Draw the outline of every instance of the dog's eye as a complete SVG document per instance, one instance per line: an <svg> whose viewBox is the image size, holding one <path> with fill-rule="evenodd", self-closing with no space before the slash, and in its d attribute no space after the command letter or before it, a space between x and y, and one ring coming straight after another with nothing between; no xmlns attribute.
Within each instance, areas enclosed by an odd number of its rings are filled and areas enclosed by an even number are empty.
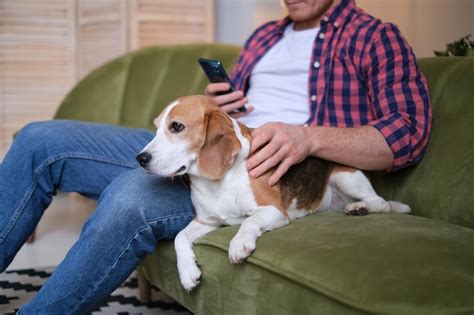
<svg viewBox="0 0 474 315"><path fill-rule="evenodd" d="M169 130L173 133L178 133L184 130L185 128L186 127L182 124L178 122L172 122L169 127Z"/></svg>

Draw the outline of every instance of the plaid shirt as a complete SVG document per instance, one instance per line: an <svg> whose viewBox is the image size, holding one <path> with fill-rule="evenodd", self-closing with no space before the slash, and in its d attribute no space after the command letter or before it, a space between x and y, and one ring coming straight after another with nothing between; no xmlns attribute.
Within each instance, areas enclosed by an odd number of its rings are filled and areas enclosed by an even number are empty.
<svg viewBox="0 0 474 315"><path fill-rule="evenodd" d="M427 147L431 124L431 108L426 80L419 70L412 49L402 36L396 26L381 21L372 17L356 6L354 0L343 0L340 5L328 11L321 22L321 29L314 41L308 81L308 103L310 107L310 115L306 124L315 126L352 127L370 125L379 130L386 140L394 155L393 171L419 162ZM291 21L288 17L282 20L266 23L255 31L247 41L232 72L232 79L236 89L246 91L249 86L249 78L256 64L270 48L282 38L286 27Z"/></svg>

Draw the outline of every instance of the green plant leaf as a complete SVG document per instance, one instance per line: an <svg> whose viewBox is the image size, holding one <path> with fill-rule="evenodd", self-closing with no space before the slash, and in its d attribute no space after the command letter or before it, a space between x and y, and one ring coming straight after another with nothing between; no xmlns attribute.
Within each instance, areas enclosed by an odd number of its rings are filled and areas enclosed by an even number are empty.
<svg viewBox="0 0 474 315"><path fill-rule="evenodd" d="M442 57L449 56L449 53L446 51L434 51L435 56L438 57Z"/></svg>
<svg viewBox="0 0 474 315"><path fill-rule="evenodd" d="M434 51L435 56L473 56L474 54L474 41L471 41L470 39L472 35L470 34L465 36L464 36L455 41L451 43L448 43L445 51Z"/></svg>

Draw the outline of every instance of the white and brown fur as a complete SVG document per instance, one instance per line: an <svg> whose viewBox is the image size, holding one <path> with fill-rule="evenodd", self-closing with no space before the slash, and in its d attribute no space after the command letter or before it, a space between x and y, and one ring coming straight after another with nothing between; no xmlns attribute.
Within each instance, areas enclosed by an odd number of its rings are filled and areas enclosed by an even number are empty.
<svg viewBox="0 0 474 315"><path fill-rule="evenodd" d="M176 236L175 243L180 280L184 288L189 291L198 285L201 276L192 247L197 239L221 226L241 224L240 229L231 241L229 248L229 258L231 263L240 263L256 249L256 240L265 232L285 226L292 220L317 212L343 210L347 213L357 215L369 213L390 212L409 213L411 208L398 202L388 202L376 194L369 181L362 171L314 157L309 157L301 163L292 167L275 186L269 186L268 180L272 170L256 179L249 177L246 166L246 160L249 154L251 138L251 130L222 112L212 100L203 96L190 96L181 98L169 105L155 121L157 129L156 136L143 150L140 154L148 154L149 160L142 164L149 173L170 177L188 174L191 182L191 197L197 217L183 230ZM176 132L176 123L185 128Z"/></svg>

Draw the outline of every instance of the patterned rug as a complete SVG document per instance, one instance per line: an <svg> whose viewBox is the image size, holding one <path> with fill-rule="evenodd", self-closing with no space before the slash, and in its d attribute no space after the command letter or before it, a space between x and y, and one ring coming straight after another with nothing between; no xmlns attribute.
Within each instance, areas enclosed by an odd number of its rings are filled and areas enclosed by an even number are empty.
<svg viewBox="0 0 474 315"><path fill-rule="evenodd" d="M135 275L133 275L128 279L93 311L89 314L97 315L104 314L117 314L124 315L128 314L132 315L139 314L174 315L186 315L192 314L173 300L160 298L160 292L156 290L151 296L157 296L161 299L148 304L141 303L138 299L138 284ZM46 267L48 268L29 269L9 271L0 274L0 314L14 314L19 307L29 301L52 273L55 267Z"/></svg>

